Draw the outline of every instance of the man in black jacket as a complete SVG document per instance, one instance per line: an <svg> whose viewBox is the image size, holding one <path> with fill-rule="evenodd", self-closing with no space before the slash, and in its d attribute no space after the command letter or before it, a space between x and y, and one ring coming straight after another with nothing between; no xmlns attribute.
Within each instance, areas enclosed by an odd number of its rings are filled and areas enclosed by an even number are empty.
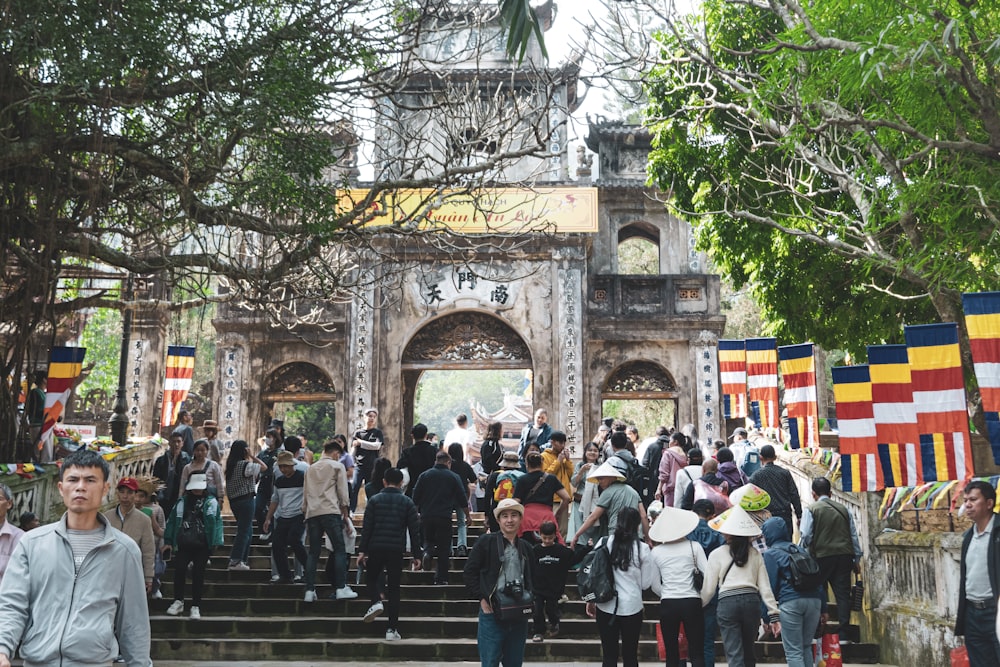
<svg viewBox="0 0 1000 667"><path fill-rule="evenodd" d="M1000 665L1000 645L996 632L997 603L1000 592L1000 525L993 510L996 500L996 491L987 481L975 480L968 483L964 490L964 503L965 515L974 523L963 536L960 566L960 583L955 635L964 635L970 667L982 667Z"/></svg>
<svg viewBox="0 0 1000 667"><path fill-rule="evenodd" d="M364 617L364 622L371 622L385 610L378 591L378 577L384 568L386 575L385 591L388 604L388 628L386 632L386 640L397 640L401 638L398 629L400 585L406 536L408 532L413 558L419 563L420 554L418 513L413 501L401 492L403 476L399 469L391 468L384 475L384 488L370 499L365 509L361 540L358 556L358 564L365 567L367 578L367 589L372 603Z"/></svg>
<svg viewBox="0 0 1000 667"><path fill-rule="evenodd" d="M422 473L433 467L438 449L426 439L428 429L424 424L418 423L411 429L411 435L414 441L413 445L402 452L396 467L402 471L406 471L409 476L409 482L406 489L406 495L412 497L417 480Z"/></svg>
<svg viewBox="0 0 1000 667"><path fill-rule="evenodd" d="M191 460L187 453L183 451L183 434L175 433L169 437L169 447L167 451L157 458L154 462L152 473L155 478L164 482L164 486L160 493L160 504L167 517L180 495L179 488L181 475L184 468Z"/></svg>
<svg viewBox="0 0 1000 667"><path fill-rule="evenodd" d="M434 467L421 474L414 487L413 500L419 510L424 536L424 545L423 568L429 569L432 550L436 554L438 561L434 584L446 584L450 562L452 526L452 514L457 509L462 510L467 504L467 492L458 475L450 470L451 458L446 451L439 451L436 456Z"/></svg>

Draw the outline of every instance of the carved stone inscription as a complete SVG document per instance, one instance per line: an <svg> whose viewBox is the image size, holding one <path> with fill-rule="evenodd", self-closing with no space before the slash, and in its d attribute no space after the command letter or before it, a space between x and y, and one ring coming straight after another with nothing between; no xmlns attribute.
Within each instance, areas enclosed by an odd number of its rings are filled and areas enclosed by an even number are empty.
<svg viewBox="0 0 1000 667"><path fill-rule="evenodd" d="M561 351L560 358L563 382L562 397L565 407L564 431L570 444L581 442L581 417L584 408L581 398L583 344L580 307L580 284L581 278L579 269L559 269L558 274L558 281L561 292L558 304L558 340Z"/></svg>

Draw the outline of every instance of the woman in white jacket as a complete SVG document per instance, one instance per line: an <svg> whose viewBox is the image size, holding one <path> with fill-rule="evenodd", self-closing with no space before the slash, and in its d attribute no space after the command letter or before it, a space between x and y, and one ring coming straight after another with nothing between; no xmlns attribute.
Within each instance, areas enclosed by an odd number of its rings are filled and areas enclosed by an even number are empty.
<svg viewBox="0 0 1000 667"><path fill-rule="evenodd" d="M602 540L595 548L607 548L611 555L617 596L610 601L599 603L588 603L586 609L589 616L596 617L602 646L603 667L615 667L618 662L620 638L623 667L638 667L638 643L643 621L642 591L648 588L659 589L659 570L652 559L649 548L639 536L640 514L636 508L626 507L619 512L615 532L606 542Z"/></svg>
<svg viewBox="0 0 1000 667"><path fill-rule="evenodd" d="M750 538L760 534L760 529L749 514L739 506L735 506L709 524L725 536L727 545L714 550L708 558L708 568L701 594L703 605L707 605L718 589L719 597L717 616L729 667L756 667L754 646L760 624L760 603L762 599L767 609L770 629L775 636L780 635L779 613L762 556L751 546Z"/></svg>

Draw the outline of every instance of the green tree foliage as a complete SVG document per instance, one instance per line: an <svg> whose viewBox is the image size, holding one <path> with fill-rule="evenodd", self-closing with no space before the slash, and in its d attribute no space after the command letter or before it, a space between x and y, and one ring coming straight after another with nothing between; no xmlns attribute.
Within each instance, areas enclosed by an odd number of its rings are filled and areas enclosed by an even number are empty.
<svg viewBox="0 0 1000 667"><path fill-rule="evenodd" d="M751 287L770 331L785 341L813 340L828 349L843 348L862 361L866 343L901 342L903 324L961 320L960 292L995 288L1000 265L997 209L1000 202L1000 82L998 78L1000 7L996 3L926 0L900 4L883 0L749 3L735 0L707 0L697 16L670 16L666 30L656 35L661 56L651 81L648 121L657 135L649 169L655 182L670 192L677 211L696 222L699 241L736 288ZM970 367L967 340L962 340L966 363Z"/></svg>
<svg viewBox="0 0 1000 667"><path fill-rule="evenodd" d="M454 426L454 418L462 412L469 417L471 427L472 415L471 410L474 405L481 405L486 414L495 412L504 407L504 394L519 395L523 393L526 381L524 370L484 371L430 371L422 374L417 389L414 411L414 421L426 424L428 429L442 437ZM485 434L479 433L480 439Z"/></svg>
<svg viewBox="0 0 1000 667"><path fill-rule="evenodd" d="M109 396L114 397L119 381L119 359L121 351L122 331L122 317L119 311L107 309L96 309L86 316L86 320L81 336L81 346L86 348L85 367L89 369L84 380L76 387L76 395L83 396L93 390L103 390Z"/></svg>
<svg viewBox="0 0 1000 667"><path fill-rule="evenodd" d="M618 269L621 274L659 275L659 249L654 243L639 237L634 237L621 242L618 246Z"/></svg>

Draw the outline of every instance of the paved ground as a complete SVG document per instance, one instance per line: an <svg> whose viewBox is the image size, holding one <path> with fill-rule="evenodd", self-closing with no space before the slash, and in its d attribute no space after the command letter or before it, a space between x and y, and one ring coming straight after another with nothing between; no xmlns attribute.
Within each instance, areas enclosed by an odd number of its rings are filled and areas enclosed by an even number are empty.
<svg viewBox="0 0 1000 667"><path fill-rule="evenodd" d="M477 667L480 663L466 662L337 662L291 661L267 662L215 662L156 661L156 667L246 667L250 665L257 667L327 667L333 665L340 667ZM591 667L600 662L599 657L591 662L525 662L523 667ZM642 662L639 667L661 667L663 662ZM758 663L758 667L785 667L784 663L779 664L769 663ZM846 662L843 667L864 667ZM723 665L721 661L716 665Z"/></svg>

